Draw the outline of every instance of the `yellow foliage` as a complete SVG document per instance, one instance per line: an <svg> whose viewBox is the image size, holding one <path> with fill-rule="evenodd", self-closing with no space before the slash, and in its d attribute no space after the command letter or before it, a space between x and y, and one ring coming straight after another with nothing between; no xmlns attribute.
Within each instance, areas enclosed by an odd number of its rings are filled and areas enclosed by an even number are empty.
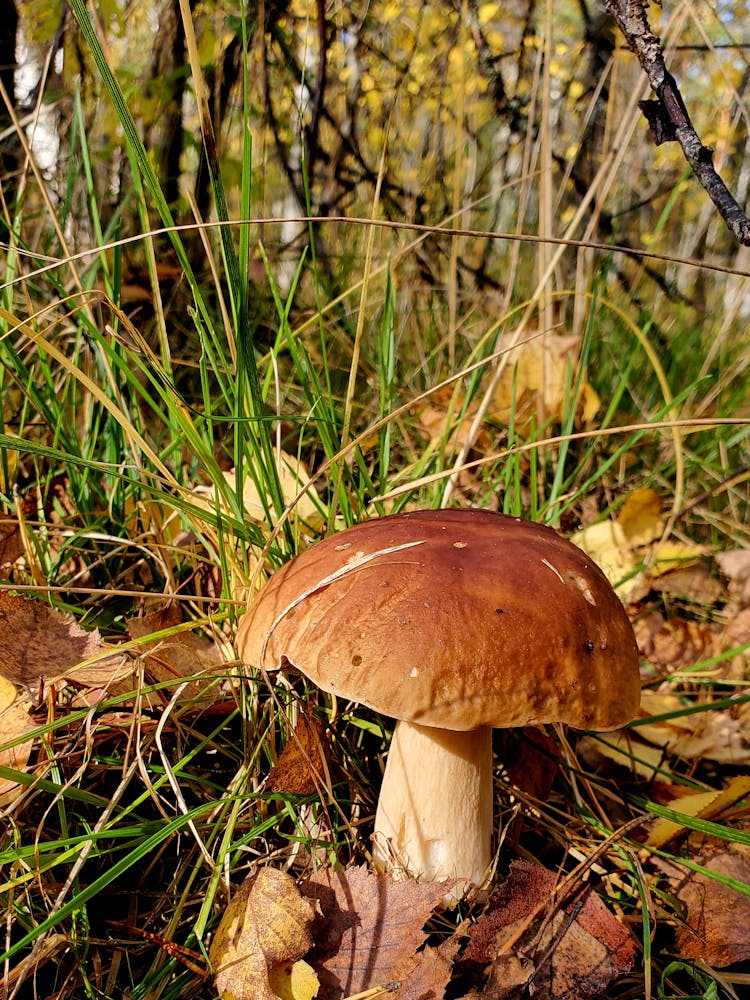
<svg viewBox="0 0 750 1000"><path fill-rule="evenodd" d="M657 547L650 560L649 568L652 575L660 575L685 566L706 555L709 549L689 542L667 541Z"/></svg>
<svg viewBox="0 0 750 1000"><path fill-rule="evenodd" d="M285 963L270 970L269 975L270 985L280 1000L312 1000L317 996L320 986L319 980L313 968L301 960L293 963Z"/></svg>
<svg viewBox="0 0 750 1000"><path fill-rule="evenodd" d="M310 991L310 976L303 970L293 976L283 970L287 967L293 967L312 946L311 927L315 912L313 904L302 897L293 878L287 874L272 868L260 868L245 880L228 905L211 944L209 955L215 974L217 989L222 997L234 1000L279 1000L274 984L296 985L298 991L285 994L292 1000L310 1000L316 994Z"/></svg>
<svg viewBox="0 0 750 1000"><path fill-rule="evenodd" d="M711 790L680 797L669 804L669 808L687 817L707 819L713 819L750 793L750 775L734 776L721 792ZM653 847L662 847L686 828L680 824L664 818L657 818L653 824L646 843Z"/></svg>
<svg viewBox="0 0 750 1000"><path fill-rule="evenodd" d="M599 566L613 585L620 585L618 592L622 599L629 593L633 583L625 578L631 576L635 568L635 561L623 529L618 522L608 519L583 528L573 535L571 540L588 554Z"/></svg>
<svg viewBox="0 0 750 1000"><path fill-rule="evenodd" d="M511 349L510 361L493 395L490 413L494 419L507 424L511 417L515 387L516 423L529 418L531 405L545 417L560 422L567 403L566 396L570 395L579 340L576 336L554 336L545 337L531 337ZM581 393L580 406L584 423L591 422L600 407L600 401L594 389L588 382L584 382Z"/></svg>
<svg viewBox="0 0 750 1000"><path fill-rule="evenodd" d="M568 96L573 101L578 101L584 93L584 88L581 82L577 80L574 80L570 82L568 89Z"/></svg>
<svg viewBox="0 0 750 1000"><path fill-rule="evenodd" d="M389 24L397 20L402 15L402 4L397 2L394 0L390 0L390 2L385 3L380 10L379 16L382 23Z"/></svg>
<svg viewBox="0 0 750 1000"><path fill-rule="evenodd" d="M645 487L636 490L627 497L621 509L617 520L629 544L634 547L650 544L661 535L663 528L663 521L661 515L662 502L660 497L652 488Z"/></svg>
<svg viewBox="0 0 750 1000"><path fill-rule="evenodd" d="M278 461L277 468L281 489L282 497L286 506L292 504L304 486L309 487L296 503L293 516L309 528L319 527L322 522L320 500L314 486L309 485L309 476L305 464L285 452L281 451L277 455ZM259 524L267 522L264 504L255 481L248 475L244 481L242 489L243 504L246 517ZM226 504L216 486L197 486L194 490L191 499L193 503L208 510L214 510L218 503L224 511L228 513ZM225 479L231 489L235 488L235 470L230 470L223 473ZM272 509L270 494L265 496L265 505Z"/></svg>
<svg viewBox="0 0 750 1000"><path fill-rule="evenodd" d="M493 28L486 31L485 36L488 46L494 51L502 51L506 44L505 37L501 31Z"/></svg>
<svg viewBox="0 0 750 1000"><path fill-rule="evenodd" d="M480 4L478 8L478 20L481 26L484 27L494 18L500 13L501 9L500 4L490 2L486 3Z"/></svg>

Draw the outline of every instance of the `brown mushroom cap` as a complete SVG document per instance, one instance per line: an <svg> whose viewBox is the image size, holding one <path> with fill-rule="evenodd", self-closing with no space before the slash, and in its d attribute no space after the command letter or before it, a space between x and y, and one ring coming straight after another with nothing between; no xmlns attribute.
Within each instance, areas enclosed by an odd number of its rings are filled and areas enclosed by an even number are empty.
<svg viewBox="0 0 750 1000"><path fill-rule="evenodd" d="M271 670L290 662L323 690L370 707L383 714L427 726L456 730L563 722L579 728L606 730L625 724L636 715L640 692L637 648L629 618L605 576L586 554L550 529L521 519L479 510L425 510L394 515L362 523L316 543L276 572L243 618L237 636L242 661Z"/></svg>

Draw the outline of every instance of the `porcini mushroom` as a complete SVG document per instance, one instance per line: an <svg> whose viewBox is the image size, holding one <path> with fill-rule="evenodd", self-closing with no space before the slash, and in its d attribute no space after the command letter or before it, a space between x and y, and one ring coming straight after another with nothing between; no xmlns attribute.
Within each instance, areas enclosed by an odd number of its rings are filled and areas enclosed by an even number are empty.
<svg viewBox="0 0 750 1000"><path fill-rule="evenodd" d="M478 510L413 511L364 522L316 543L276 572L241 620L237 645L243 662L270 670L291 663L322 689L399 720L394 731L376 813L374 858L379 867L399 868L424 879L457 878L480 886L490 865L493 822L491 729L559 722L586 729L607 730L626 724L636 714L640 692L637 648L628 616L605 576L581 550L549 528L514 517Z"/></svg>

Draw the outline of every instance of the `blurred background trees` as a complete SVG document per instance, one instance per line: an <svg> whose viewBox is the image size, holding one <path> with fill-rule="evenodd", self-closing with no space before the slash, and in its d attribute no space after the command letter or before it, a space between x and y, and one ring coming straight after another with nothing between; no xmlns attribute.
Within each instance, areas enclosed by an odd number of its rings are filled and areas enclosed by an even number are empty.
<svg viewBox="0 0 750 1000"><path fill-rule="evenodd" d="M359 3L277 0L239 5L216 0L106 0L89 6L89 14L176 223L189 226L218 219L214 184L200 122L196 72L198 61L230 220L243 217L243 193L252 220L248 280L249 319L256 345L263 350L278 338L279 300L295 289L288 316L303 324L329 302L325 356L310 342L311 363L334 372L328 389L340 400L352 388L351 364L378 371L377 345L351 348L364 302L358 297L364 262L387 269L399 305L393 323L399 358L390 397L393 407L410 395L400 391L418 370L417 389L432 385L498 344L493 322L529 299L538 303L534 329L582 336L595 283L646 332L667 373L680 371L679 382L715 377L720 358L734 358L720 385L735 384L744 370L735 357L750 311L747 287L749 248L738 246L686 165L677 143L655 146L637 102L650 96L641 68L595 0L480 2L476 0L375 0ZM51 0L23 1L2 0L5 50L2 79L10 102L4 112L1 223L27 255L28 267L125 237L107 293L148 339L189 362L167 367L188 396L201 334L189 317L194 295L167 237L159 237L153 266L138 235L162 224L144 187L119 115L69 8ZM681 0L649 13L703 142L715 151L715 164L742 205L749 195L747 6L743 2L714 5ZM220 235L211 229L183 233L185 252L215 306L220 309ZM608 370L623 363L620 346L607 346L607 325L620 322L611 308L597 320L597 347ZM84 285L101 288L101 263L93 258ZM372 218L395 226L375 233L350 221ZM243 190L243 161L251 137L252 183ZM385 314L381 293L369 299L370 322ZM649 409L636 384L632 390L634 414ZM715 395L690 413L718 412ZM707 323L707 302L723 303ZM186 23L196 35L192 61ZM555 240L581 243L560 252ZM310 228L306 216L331 221ZM697 267L659 256L695 260Z"/></svg>
<svg viewBox="0 0 750 1000"><path fill-rule="evenodd" d="M268 217L370 215L377 187L379 217L395 221L596 240L731 263L739 252L688 175L676 146L653 147L636 101L648 95L639 68L594 0L554 3L553 17L538 3L421 2L325 3L321 0L250 3L245 13L250 57L243 66L242 25L238 6L219 2L190 3L226 185L238 189L244 107L249 107L256 164L253 215ZM16 89L11 88L10 60L14 4L3 0L3 82L47 175L57 175L61 199L70 164L74 101L81 101L103 215L128 233L137 225L130 170L117 122L66 8L50 0L24 0L18 10ZM200 139L179 0L128 3L111 0L93 5L101 36L178 222L212 218L211 184ZM671 66L688 99L699 130L741 203L747 197L747 88L746 4L665 4L659 25ZM509 253L519 252L503 242L462 238L457 253L421 253L421 277L430 288L445 283L447 269L455 268L463 294L486 288L504 293ZM351 247L332 237L318 248L333 283L342 279ZM651 268L618 260L617 279L653 295ZM295 259L301 226L281 225L263 240ZM698 288L677 287L668 270L656 282L670 301L687 303ZM6 163L3 181L7 216L13 176ZM5 111L4 156L12 145Z"/></svg>

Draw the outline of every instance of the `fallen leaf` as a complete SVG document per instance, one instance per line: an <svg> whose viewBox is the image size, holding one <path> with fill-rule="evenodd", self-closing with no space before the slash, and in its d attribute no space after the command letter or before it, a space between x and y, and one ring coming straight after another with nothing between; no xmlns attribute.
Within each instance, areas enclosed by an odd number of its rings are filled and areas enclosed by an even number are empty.
<svg viewBox="0 0 750 1000"><path fill-rule="evenodd" d="M643 487L634 491L627 496L618 514L617 521L621 528L628 543L631 547L636 547L648 545L660 537L663 530L663 520L661 516L662 501L660 496L649 487Z"/></svg>
<svg viewBox="0 0 750 1000"><path fill-rule="evenodd" d="M536 419L541 411L542 419L551 419L560 422L567 407L578 363L579 336L554 334L542 336L531 330L521 341L508 348L510 356L505 370L493 394L489 412L490 418L507 425L512 413L517 427L532 417ZM602 404L593 388L584 378L578 403L578 417L585 423L591 422ZM499 349L512 343L515 335L508 335L500 338Z"/></svg>
<svg viewBox="0 0 750 1000"><path fill-rule="evenodd" d="M635 560L623 529L617 521L608 519L585 527L571 536L571 541L589 555L600 567L612 585L617 587L618 596L625 601L635 586Z"/></svg>
<svg viewBox="0 0 750 1000"><path fill-rule="evenodd" d="M15 686L0 675L0 765L20 772L26 768L34 742L28 739L11 747L4 746L35 728L32 719L19 703ZM5 808L10 804L19 788L19 784L11 778L0 778L0 807Z"/></svg>
<svg viewBox="0 0 750 1000"><path fill-rule="evenodd" d="M541 728L529 726L513 730L499 730L500 755L507 771L510 783L538 801L546 801L549 795L560 764L561 756L558 744Z"/></svg>
<svg viewBox="0 0 750 1000"><path fill-rule="evenodd" d="M324 728L309 709L303 707L299 712L298 721L279 758L270 771L266 781L266 789L284 794L301 795L312 795L325 781L328 770L328 763L326 757L327 741Z"/></svg>
<svg viewBox="0 0 750 1000"><path fill-rule="evenodd" d="M393 981L401 982L400 988L388 992L389 1000L416 1000L420 997L441 997L448 981L453 957L459 944L417 951L426 940L424 925L433 912L441 905L443 897L454 882L421 883L411 880L397 881L386 875L372 873L362 866L340 871L323 870L301 885L303 895L317 901L321 913L314 925L315 948L308 958L318 973L324 1000L338 1000Z"/></svg>
<svg viewBox="0 0 750 1000"><path fill-rule="evenodd" d="M445 437L448 449L460 449L469 441L471 429L479 407L477 402L466 403L466 392L459 386L444 386L430 394L429 402L420 408L416 414L417 423L426 435L430 446L438 445ZM491 440L487 432L486 425L482 424L472 443L475 450L488 451L491 446Z"/></svg>
<svg viewBox="0 0 750 1000"><path fill-rule="evenodd" d="M729 580L729 592L736 600L740 607L750 607L750 549L736 549L717 554L715 558L719 569Z"/></svg>
<svg viewBox="0 0 750 1000"><path fill-rule="evenodd" d="M716 643L720 630L718 625L688 620L676 617L666 619L658 611L634 621L634 629L639 651L655 671L665 674L692 667L715 654Z"/></svg>
<svg viewBox="0 0 750 1000"><path fill-rule="evenodd" d="M456 955L462 942L458 932L436 946L424 946L415 956L415 966L405 981L401 980L401 987L389 990L387 995L398 1000L430 1000L443 997L446 986L450 980Z"/></svg>
<svg viewBox="0 0 750 1000"><path fill-rule="evenodd" d="M726 788L720 791L711 790L687 795L680 795L676 801L670 801L663 803L673 810L687 817L715 820L720 819L724 811L735 804L750 793L750 776L736 776L730 780ZM651 847L663 847L671 840L686 831L686 827L674 821L658 816L651 826L646 842Z"/></svg>
<svg viewBox="0 0 750 1000"><path fill-rule="evenodd" d="M743 766L750 761L750 706L742 703L731 709L709 710L695 714L683 715L677 714L672 718L639 724L637 730L640 737L662 748L671 755L691 759L707 758L716 762ZM675 694L654 692L646 689L642 692L641 707L645 717L684 712L687 706L686 702Z"/></svg>
<svg viewBox="0 0 750 1000"><path fill-rule="evenodd" d="M269 982L273 991L280 1000L313 1000L318 994L320 985L317 977L312 967L305 962L301 960L293 963L284 963L269 969Z"/></svg>
<svg viewBox="0 0 750 1000"><path fill-rule="evenodd" d="M728 622L721 636L719 645L722 652L750 645L750 607L741 609L738 614ZM723 661L727 673L733 675L738 681L742 682L746 676L746 672L750 658L750 649L746 649L727 660Z"/></svg>
<svg viewBox="0 0 750 1000"><path fill-rule="evenodd" d="M634 729L583 737L577 744L577 753L580 759L594 769L598 769L603 758L623 767L630 772L649 781L653 781L658 775L662 778L669 776L671 772L665 758L664 750L640 741L637 737L638 729Z"/></svg>
<svg viewBox="0 0 750 1000"><path fill-rule="evenodd" d="M303 489L307 488L295 505L293 516L311 530L317 530L324 522L324 505L314 486L310 484L310 477L304 462L285 452L276 452L278 474L282 498L285 505L291 504ZM267 523L266 508L273 510L273 504L270 496L266 494L264 503L255 481L248 474L242 484L242 497L246 517L261 526ZM211 511L215 510L218 504L225 514L229 510L215 485L209 486L197 485L192 492L191 499L198 506ZM236 486L236 473L233 469L222 473L232 492Z"/></svg>
<svg viewBox="0 0 750 1000"><path fill-rule="evenodd" d="M677 947L684 957L702 961L719 968L750 959L750 937L747 932L750 925L750 897L702 873L692 873L676 895L685 908L685 922L678 924L676 932ZM750 858L736 852L724 851L713 855L702 863L711 871L750 886Z"/></svg>
<svg viewBox="0 0 750 1000"><path fill-rule="evenodd" d="M573 899L554 900L559 881L556 873L525 861L513 861L507 880L492 895L487 911L469 931L469 943L461 961L489 972L485 993L509 997L542 996L557 1000L583 1000L600 995L609 984L632 970L636 956L635 941L588 885L577 885Z"/></svg>
<svg viewBox="0 0 750 1000"><path fill-rule="evenodd" d="M269 977L280 969L281 980L292 977L282 970L297 963L312 946L311 926L315 915L315 907L300 894L294 879L290 875L269 867L258 869L245 880L233 896L217 929L209 951L209 957L214 970L217 990L225 1000L279 1000ZM304 993L294 997L300 1000Z"/></svg>
<svg viewBox="0 0 750 1000"><path fill-rule="evenodd" d="M0 514L0 566L12 565L24 552L24 547L18 518Z"/></svg>
<svg viewBox="0 0 750 1000"><path fill-rule="evenodd" d="M182 697L185 702L200 700L205 696L207 686L211 685L217 673L224 669L224 659L217 645L207 638L191 630L177 630L185 623L182 612L176 603L172 601L160 609L140 618L128 619L126 624L130 636L135 639L144 639L153 634L176 629L175 633L145 642L140 647L146 655L146 666L150 679L156 683L189 680Z"/></svg>
<svg viewBox="0 0 750 1000"><path fill-rule="evenodd" d="M680 546L683 551L683 557L666 554L664 549L673 547L665 545L658 548L649 564L649 578L652 589L677 600L703 606L711 606L723 597L722 583L714 576L709 560L701 559L696 551L690 556L684 555L684 547Z"/></svg>
<svg viewBox="0 0 750 1000"><path fill-rule="evenodd" d="M0 671L5 678L31 692L38 688L40 683L51 684L63 679L85 687L105 686L129 673L121 655L114 653L107 654L108 647L100 640L98 630L84 631L71 616L64 615L42 602L0 590L0 640L3 650L3 659ZM95 657L95 661L89 664L84 662Z"/></svg>
<svg viewBox="0 0 750 1000"><path fill-rule="evenodd" d="M566 335L539 336L536 332L530 332L519 342L508 348L509 358L488 406L485 419L471 440L473 448L481 453L490 449L491 439L488 430L490 422L507 426L512 416L517 429L533 418L560 422L568 406L578 361L579 337ZM446 438L449 448L461 448L469 441L471 429L479 409L479 402L473 399L467 404L465 391L452 385L431 393L429 402L418 410L415 418L433 446ZM588 381L583 378L577 406L577 418L585 424L593 420L601 405L600 399ZM500 347L511 344L512 335L501 340Z"/></svg>

